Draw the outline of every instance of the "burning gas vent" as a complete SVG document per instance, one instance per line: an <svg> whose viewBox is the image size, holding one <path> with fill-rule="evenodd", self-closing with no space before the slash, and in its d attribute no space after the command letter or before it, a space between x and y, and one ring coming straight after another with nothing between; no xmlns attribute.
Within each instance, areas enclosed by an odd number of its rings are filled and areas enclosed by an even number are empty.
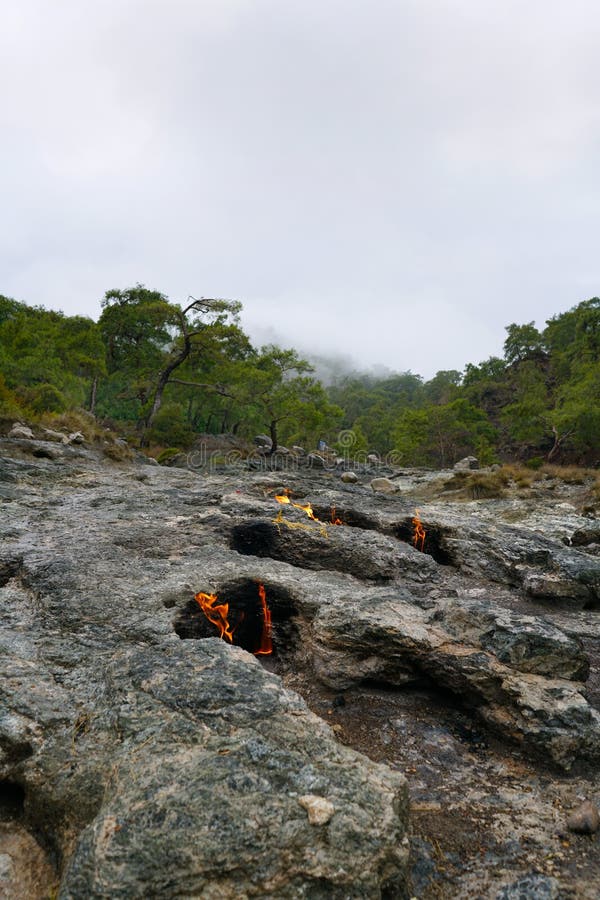
<svg viewBox="0 0 600 900"><path fill-rule="evenodd" d="M454 559L445 545L443 532L439 527L429 524L424 524L421 520L417 509L414 516L398 523L393 531L396 537L405 542L410 544L418 550L429 555L437 562L442 565L454 565Z"/></svg>
<svg viewBox="0 0 600 900"><path fill-rule="evenodd" d="M183 639L206 639L210 637L218 637L255 655L280 657L284 653L294 649L297 642L297 627L294 620L297 615L297 609L289 593L280 587L248 579L225 584L213 593L200 592L179 611L173 622L175 632Z"/></svg>

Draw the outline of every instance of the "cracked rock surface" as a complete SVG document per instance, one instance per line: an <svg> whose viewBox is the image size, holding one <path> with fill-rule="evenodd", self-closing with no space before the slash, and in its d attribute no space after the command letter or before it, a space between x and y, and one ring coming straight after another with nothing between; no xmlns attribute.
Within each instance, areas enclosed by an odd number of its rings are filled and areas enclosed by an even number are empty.
<svg viewBox="0 0 600 900"><path fill-rule="evenodd" d="M421 789L411 777L414 750L432 740L439 773L449 768L446 789L464 793L470 762L446 743L443 721L423 728L405 711L414 698L431 698L426 719L444 695L492 753L516 754L524 776L550 765L556 792L567 782L595 796L600 747L598 672L600 560L583 545L566 546L559 536L555 509L546 535L540 509L535 528L504 524L489 501L460 505L418 502L428 538L422 553L411 544L416 501L402 479L394 495L373 493L368 478L345 484L331 471L268 472L229 467L222 474L107 462L86 446L55 458L22 437L0 441L0 784L8 802L5 825L33 840L62 897L387 897L420 896L491 896L511 883L501 866L483 890L483 871L454 862L447 882L425 836L412 835L412 884L408 872L408 790L416 804L415 820L447 811L448 796L437 799L434 774L423 775ZM229 606L237 647L225 643L193 598L198 592L214 593ZM263 584L273 619L273 655L254 657L258 583ZM386 711L385 729L364 740L360 730L378 708ZM285 487L298 505L310 503L317 520L273 498ZM572 509L568 511L570 533L588 527ZM559 825L545 810L540 793L540 820L555 830ZM18 866L11 867L15 897L20 889ZM371 710L362 702L372 692Z"/></svg>

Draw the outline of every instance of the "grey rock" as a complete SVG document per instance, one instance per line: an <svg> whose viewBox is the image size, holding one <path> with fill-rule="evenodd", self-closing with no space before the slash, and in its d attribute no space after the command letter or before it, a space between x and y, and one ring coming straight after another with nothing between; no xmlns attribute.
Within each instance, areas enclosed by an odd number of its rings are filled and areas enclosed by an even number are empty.
<svg viewBox="0 0 600 900"><path fill-rule="evenodd" d="M477 458L472 456L468 456L460 460L454 464L453 469L456 471L463 471L476 470L480 468L479 462Z"/></svg>
<svg viewBox="0 0 600 900"><path fill-rule="evenodd" d="M453 600L431 615L431 620L441 624L448 632L461 641L493 652L498 660L523 672L530 672L551 677L585 681L589 673L589 660L583 650L581 643L539 617L519 615L505 610L499 610L488 602Z"/></svg>
<svg viewBox="0 0 600 900"><path fill-rule="evenodd" d="M567 826L570 831L582 834L594 834L600 827L600 816L597 805L590 801L585 801L575 810L571 814L567 820Z"/></svg>
<svg viewBox="0 0 600 900"><path fill-rule="evenodd" d="M376 454L372 453L367 455L367 462L371 464L375 464L379 463L379 456Z"/></svg>
<svg viewBox="0 0 600 900"><path fill-rule="evenodd" d="M231 517L210 507L221 495L216 477L205 479L185 470L145 469L142 481L136 468L115 469L88 456L89 469L57 472L48 460L9 464L9 470L34 473L37 480L23 486L0 525L3 540L0 591L0 780L23 785L26 798L24 825L47 839L66 863L58 896L65 898L112 896L297 896L365 897L403 889L407 864L407 795L405 778L339 744L330 729L252 655L215 638L182 640L173 625L198 589L210 589L212 578L262 575L254 559L239 557L218 535ZM35 521L30 513L39 497L44 507ZM290 577L289 597L297 587L297 577ZM208 633L211 624L196 612Z"/></svg>
<svg viewBox="0 0 600 900"><path fill-rule="evenodd" d="M600 605L600 561L581 551L535 532L497 523L487 527L483 521L476 522L464 516L454 515L449 517L435 515L426 520L425 527L438 532L440 545L454 565L466 573L509 585L522 585L528 595L536 599L568 604L575 607L591 608Z"/></svg>
<svg viewBox="0 0 600 900"><path fill-rule="evenodd" d="M344 483L354 484L358 482L358 477L355 472L351 471L346 471L341 474L340 480Z"/></svg>
<svg viewBox="0 0 600 900"><path fill-rule="evenodd" d="M169 647L128 651L113 658L107 672L107 694L116 712L116 725L122 741L115 746L110 777L96 814L79 837L61 887L61 897L124 896L262 896L294 898L316 886L329 897L376 896L389 881L403 881L408 857L402 842L408 810L404 778L362 758L335 742L327 726L310 713L298 697L288 692L244 652L213 639L198 647L186 642Z"/></svg>
<svg viewBox="0 0 600 900"><path fill-rule="evenodd" d="M14 423L12 427L8 433L9 438L31 439L35 438L34 437L33 431L27 426L21 423L16 422L18 423Z"/></svg>
<svg viewBox="0 0 600 900"><path fill-rule="evenodd" d="M581 528L574 532L571 538L571 544L574 546L588 546L591 544L600 544L600 524L596 525L590 525L589 527Z"/></svg>
<svg viewBox="0 0 600 900"><path fill-rule="evenodd" d="M537 873L532 873L518 879L510 884L502 888L496 895L496 900L558 900L560 893L560 884L557 879Z"/></svg>
<svg viewBox="0 0 600 900"><path fill-rule="evenodd" d="M457 641L443 627L433 628L430 613L415 606L408 594L381 592L366 603L349 595L335 605L322 608L313 623L315 642L314 665L317 676L332 689L346 689L367 679L399 686L419 681L424 673L436 683L462 698L492 730L534 752L541 753L563 768L569 769L577 758L600 759L600 714L589 706L580 691L581 686L568 681L516 670L499 661L495 655L467 642Z"/></svg>
<svg viewBox="0 0 600 900"><path fill-rule="evenodd" d="M370 486L373 491L378 493L391 494L399 492L399 487L396 483L385 477L379 477L371 480Z"/></svg>
<svg viewBox="0 0 600 900"><path fill-rule="evenodd" d="M316 570L326 570L348 573L362 580L377 582L391 581L405 572L418 581L435 580L439 577L434 561L410 547L387 536L356 528L349 529L310 522L302 513L285 506L280 521L252 518L232 528L232 546L238 553L283 561L298 567Z"/></svg>
<svg viewBox="0 0 600 900"><path fill-rule="evenodd" d="M272 446L272 440L269 435L263 434L259 434L254 437L254 443L257 447L261 448L270 449Z"/></svg>
<svg viewBox="0 0 600 900"><path fill-rule="evenodd" d="M68 443L78 445L85 443L85 437L81 431L76 431L68 435ZM122 445L127 446L127 441L119 440L116 442Z"/></svg>
<svg viewBox="0 0 600 900"><path fill-rule="evenodd" d="M600 762L600 717L584 695L586 660L578 643L546 620L503 610L496 602L507 596L524 604L525 577L558 572L566 586L593 587L595 559L529 529L517 530L466 511L421 509L434 558L411 547L412 498L375 496L366 486L345 490L332 472L253 473L237 468L225 474L107 463L91 448L64 447L60 462L33 458L15 441L0 441L0 476L11 492L0 517L0 780L24 786L24 825L48 839L66 864L60 896L401 896L404 889L406 801L404 779L345 748L319 719L249 652L221 642L193 599L197 591L215 592L236 614L253 611L258 582L264 582L273 616L274 666L293 684L321 682L339 692L368 680L393 686L433 684L457 696L485 731L563 768ZM311 503L321 523L310 520L302 510L277 505L272 493L288 486L299 503ZM585 626L588 614L576 613L569 627ZM328 525L332 506L346 526ZM389 740L405 740L393 725ZM234 640L247 647L241 626Z"/></svg>
<svg viewBox="0 0 600 900"><path fill-rule="evenodd" d="M68 443L69 439L67 435L61 432L56 431L51 429L44 428L43 430L45 439L51 441L55 441L61 443Z"/></svg>
<svg viewBox="0 0 600 900"><path fill-rule="evenodd" d="M327 462L325 458L321 455L316 453L309 453L306 458L306 463L309 468L318 469L322 469L327 466Z"/></svg>

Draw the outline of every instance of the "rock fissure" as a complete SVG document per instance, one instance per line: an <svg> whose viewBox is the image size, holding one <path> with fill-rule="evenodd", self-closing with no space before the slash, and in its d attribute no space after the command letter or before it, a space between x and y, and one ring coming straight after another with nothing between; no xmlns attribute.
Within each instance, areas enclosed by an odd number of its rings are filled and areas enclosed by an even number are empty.
<svg viewBox="0 0 600 900"><path fill-rule="evenodd" d="M40 834L56 849L55 876L61 898L150 895L293 897L375 897L408 895L408 790L414 799L415 858L431 862L428 892L444 867L425 835L439 834L445 847L460 839L425 823L439 814L468 816L465 797L490 828L489 852L506 861L511 852L504 822L512 815L524 841L525 815L511 784L531 785L545 830L555 826L554 799L569 801L569 784L592 784L600 754L600 714L585 696L594 701L600 623L597 612L600 563L593 555L530 529L518 529L482 515L406 496L406 490L385 498L363 485L339 483L330 471L290 475L290 490L322 523L311 521L299 507L280 511L273 499L277 476L237 469L221 476L102 462L82 447L77 457L17 462L3 446L11 496L3 504L0 580L0 780L23 788L22 812L10 818L12 833ZM230 607L240 647L221 641L193 598L200 590L216 594ZM452 872L445 896L469 896L469 871L478 871L466 843L445 866ZM273 654L257 658L257 585L263 583L272 616ZM417 506L430 543L416 550L410 529ZM497 778L504 787L497 801L484 785ZM331 524L332 508L343 524ZM565 781L559 770L576 772Z"/></svg>

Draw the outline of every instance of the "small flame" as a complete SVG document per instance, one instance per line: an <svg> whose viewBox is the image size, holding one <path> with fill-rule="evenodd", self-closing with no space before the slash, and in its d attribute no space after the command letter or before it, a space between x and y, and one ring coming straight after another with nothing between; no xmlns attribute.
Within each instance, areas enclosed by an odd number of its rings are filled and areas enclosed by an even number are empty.
<svg viewBox="0 0 600 900"><path fill-rule="evenodd" d="M258 583L258 592L261 603L263 618L263 627L261 635L261 639L259 649L255 651L255 655L269 655L273 652L272 641L272 626L271 613L267 605L266 598L266 593L263 583Z"/></svg>
<svg viewBox="0 0 600 900"><path fill-rule="evenodd" d="M296 508L304 511L309 518L316 522L320 521L314 514L314 512L310 503L304 505L292 502L288 495L289 492L287 488L285 493L281 495L275 495L275 499L281 504L290 504Z"/></svg>
<svg viewBox="0 0 600 900"><path fill-rule="evenodd" d="M414 547L422 552L424 551L424 546L426 538L426 532L419 517L420 509L415 509L415 515L412 520L413 530L413 537L412 542Z"/></svg>
<svg viewBox="0 0 600 900"><path fill-rule="evenodd" d="M228 621L229 607L228 603L217 604L218 596L215 594L207 594L201 592L195 595L195 600L199 605L207 619L219 629L221 638L233 643L233 631Z"/></svg>
<svg viewBox="0 0 600 900"><path fill-rule="evenodd" d="M336 525L343 525L343 521L338 517L336 515L336 510L335 506L331 506L331 524Z"/></svg>
<svg viewBox="0 0 600 900"><path fill-rule="evenodd" d="M218 603L218 595L201 592L195 595L195 600L199 605L207 619L219 629L219 637L233 643L234 628L230 626L228 619L229 603ZM272 622L271 613L267 605L265 586L259 582L258 590L263 622L259 647L253 654L258 655L269 655L273 653L272 640ZM236 627L245 619L242 611Z"/></svg>

